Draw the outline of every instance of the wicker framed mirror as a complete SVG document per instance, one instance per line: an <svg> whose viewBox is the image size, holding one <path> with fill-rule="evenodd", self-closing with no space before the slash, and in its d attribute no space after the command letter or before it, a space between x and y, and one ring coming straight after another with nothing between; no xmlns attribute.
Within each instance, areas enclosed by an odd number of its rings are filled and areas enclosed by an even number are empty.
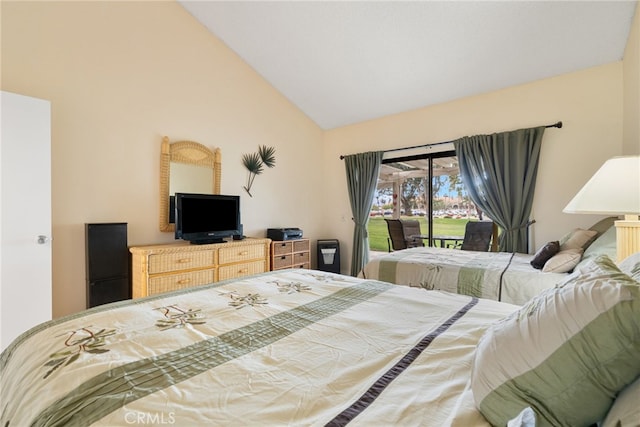
<svg viewBox="0 0 640 427"><path fill-rule="evenodd" d="M160 204L159 208L160 230L164 232L173 232L175 228L171 214L173 206L171 202L176 192L215 194L220 194L221 174L221 153L219 148L212 150L199 143L191 141L182 141L170 142L167 136L162 139L160 166Z"/></svg>

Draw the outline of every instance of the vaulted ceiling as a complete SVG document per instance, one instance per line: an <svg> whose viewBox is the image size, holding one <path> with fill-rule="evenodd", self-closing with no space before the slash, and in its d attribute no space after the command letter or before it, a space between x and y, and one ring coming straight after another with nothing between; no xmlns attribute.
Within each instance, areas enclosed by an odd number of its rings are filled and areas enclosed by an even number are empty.
<svg viewBox="0 0 640 427"><path fill-rule="evenodd" d="M550 77L621 60L629 33L637 2L633 1L259 1L181 1L182 6L322 128L329 129Z"/></svg>

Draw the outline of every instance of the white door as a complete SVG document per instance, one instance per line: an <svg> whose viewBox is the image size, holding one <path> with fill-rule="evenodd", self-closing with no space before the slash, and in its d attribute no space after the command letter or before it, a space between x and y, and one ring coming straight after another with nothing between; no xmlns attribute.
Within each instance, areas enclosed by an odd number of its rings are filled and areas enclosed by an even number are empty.
<svg viewBox="0 0 640 427"><path fill-rule="evenodd" d="M0 350L6 348L14 338L30 328L52 318L51 231L51 107L48 101L2 91L0 95Z"/></svg>

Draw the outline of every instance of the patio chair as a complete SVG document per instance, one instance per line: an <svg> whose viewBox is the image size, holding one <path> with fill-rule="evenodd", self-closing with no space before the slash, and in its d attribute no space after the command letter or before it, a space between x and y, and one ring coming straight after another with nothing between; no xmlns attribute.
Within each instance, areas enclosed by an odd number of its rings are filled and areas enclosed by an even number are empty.
<svg viewBox="0 0 640 427"><path fill-rule="evenodd" d="M494 234L494 223L491 221L469 221L465 227L465 233L460 249L462 250L481 251L485 252L489 250L493 234Z"/></svg>
<svg viewBox="0 0 640 427"><path fill-rule="evenodd" d="M422 239L413 236L417 236L421 234L420 225L418 220L412 220L390 219L384 218L387 224L389 236L388 241L388 251L405 249L413 247L424 246Z"/></svg>

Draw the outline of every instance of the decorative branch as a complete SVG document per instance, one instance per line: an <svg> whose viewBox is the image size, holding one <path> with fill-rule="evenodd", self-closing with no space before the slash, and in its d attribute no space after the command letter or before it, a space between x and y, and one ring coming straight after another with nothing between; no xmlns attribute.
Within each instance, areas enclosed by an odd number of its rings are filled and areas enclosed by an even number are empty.
<svg viewBox="0 0 640 427"><path fill-rule="evenodd" d="M243 187L250 197L253 197L250 191L256 176L262 173L264 170L263 166L267 166L269 169L275 167L275 148L264 146L258 146L258 152L256 153L244 154L242 158L242 163L249 172L249 175L247 181L247 185Z"/></svg>
<svg viewBox="0 0 640 427"><path fill-rule="evenodd" d="M58 369L74 362L80 358L81 354L102 354L111 350L103 348L106 344L106 338L116 333L114 329L107 329L103 328L96 332L92 331L90 326L68 332L69 336L64 340L64 349L50 355L48 361L43 365L49 367L49 369L42 379L46 379Z"/></svg>
<svg viewBox="0 0 640 427"><path fill-rule="evenodd" d="M200 309L192 309L190 308L186 310L182 309L175 305L160 307L155 310L160 310L166 319L160 319L156 321L156 326L163 330L174 328L182 328L188 324L195 325L206 323L205 317Z"/></svg>

